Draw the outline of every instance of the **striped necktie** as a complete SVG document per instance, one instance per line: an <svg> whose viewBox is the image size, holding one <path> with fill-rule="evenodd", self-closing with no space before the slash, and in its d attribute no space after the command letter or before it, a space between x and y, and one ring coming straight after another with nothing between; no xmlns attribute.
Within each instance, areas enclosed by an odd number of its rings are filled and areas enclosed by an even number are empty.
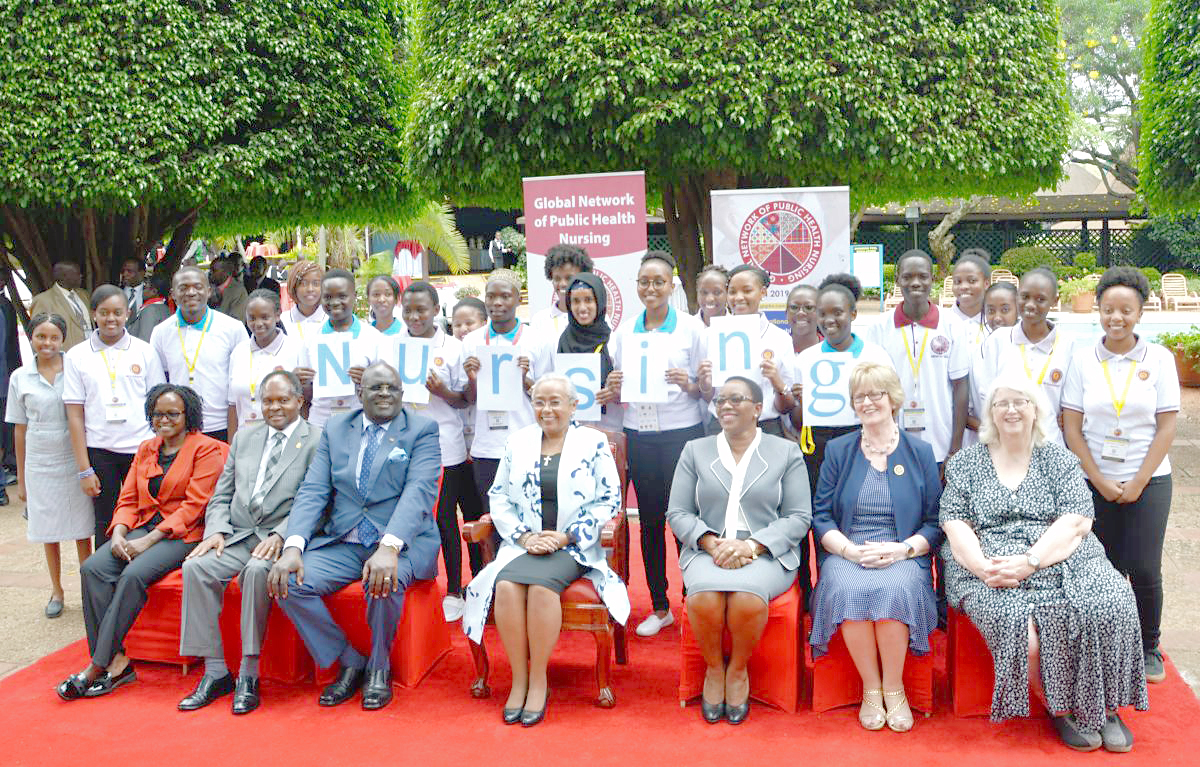
<svg viewBox="0 0 1200 767"><path fill-rule="evenodd" d="M269 489L274 478L274 472L280 461L286 439L284 433L276 431L272 438L272 447L267 462L262 481L251 500L250 507L253 511L261 511L263 501Z"/></svg>

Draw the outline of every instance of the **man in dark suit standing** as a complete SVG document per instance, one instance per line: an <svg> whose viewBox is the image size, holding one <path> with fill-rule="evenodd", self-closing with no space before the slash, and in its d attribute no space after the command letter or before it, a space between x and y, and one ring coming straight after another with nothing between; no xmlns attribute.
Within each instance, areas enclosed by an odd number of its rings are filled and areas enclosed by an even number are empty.
<svg viewBox="0 0 1200 767"><path fill-rule="evenodd" d="M363 408L329 420L313 461L294 501L283 552L268 576L268 589L292 622L320 668L341 664L337 679L320 693L319 705L332 706L350 700L361 687L363 709L383 709L391 700L390 649L401 617L405 590L414 580L435 578L440 539L433 513L441 467L438 427L436 421L401 410L401 377L390 365L380 362L366 367L359 386ZM370 654L366 659L353 648L321 599L362 578L372 639Z"/></svg>
<svg viewBox="0 0 1200 767"><path fill-rule="evenodd" d="M7 296L0 292L0 413L6 412L9 379L12 373L21 366L17 327L17 317L15 308ZM2 451L2 465L0 465L0 506L6 506L9 502L6 486L16 480L16 456L13 437L14 426L6 421L0 427L0 451ZM0 286L9 283L7 269L0 269Z"/></svg>
<svg viewBox="0 0 1200 767"><path fill-rule="evenodd" d="M322 432L299 416L304 395L299 379L290 371L276 370L266 374L258 388L263 420L238 430L232 442L228 458L206 510L204 539L186 558L181 569L184 581L180 655L205 658L205 672L193 692L177 704L180 711L198 710L233 691L233 714L245 714L257 708L260 701L258 663L271 602L267 589L267 576L282 547L293 500L316 451ZM236 681L226 666L219 622L224 593L229 582L238 576L241 593L241 626L242 660Z"/></svg>
<svg viewBox="0 0 1200 767"><path fill-rule="evenodd" d="M282 292L279 282L266 275L268 266L266 258L262 256L254 256L249 263L244 282L247 293L251 293L257 289L264 289L271 290L278 294Z"/></svg>

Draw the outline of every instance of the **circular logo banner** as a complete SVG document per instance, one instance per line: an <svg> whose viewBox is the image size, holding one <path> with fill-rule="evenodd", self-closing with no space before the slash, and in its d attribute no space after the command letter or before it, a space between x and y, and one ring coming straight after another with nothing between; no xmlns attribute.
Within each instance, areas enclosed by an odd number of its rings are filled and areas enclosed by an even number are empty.
<svg viewBox="0 0 1200 767"><path fill-rule="evenodd" d="M739 254L744 262L761 267L771 274L773 284L798 282L814 270L820 258L823 247L823 236L816 219L804 206L789 201L777 200L758 206L744 221L739 232Z"/></svg>
<svg viewBox="0 0 1200 767"><path fill-rule="evenodd" d="M607 293L607 305L606 316L610 327L614 330L618 327L622 317L623 301L621 293L617 284L608 274L597 268L593 267L593 273L601 279Z"/></svg>

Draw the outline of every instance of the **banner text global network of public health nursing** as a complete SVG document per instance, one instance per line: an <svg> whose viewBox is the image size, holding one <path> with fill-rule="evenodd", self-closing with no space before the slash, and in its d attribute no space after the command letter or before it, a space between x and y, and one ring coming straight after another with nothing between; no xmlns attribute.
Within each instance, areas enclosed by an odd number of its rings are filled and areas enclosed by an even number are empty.
<svg viewBox="0 0 1200 767"><path fill-rule="evenodd" d="M604 212L585 213L577 212L552 213L540 215L535 223L539 227L559 228L558 239L559 244L589 245L594 244L606 247L610 245L610 234L601 232L573 233L563 229L577 227L583 228L628 225L637 224L637 216L628 209L637 204L633 194L623 194L615 196L572 195L564 197L536 197L533 205L536 211L553 210L576 211L581 208L593 208L610 209Z"/></svg>

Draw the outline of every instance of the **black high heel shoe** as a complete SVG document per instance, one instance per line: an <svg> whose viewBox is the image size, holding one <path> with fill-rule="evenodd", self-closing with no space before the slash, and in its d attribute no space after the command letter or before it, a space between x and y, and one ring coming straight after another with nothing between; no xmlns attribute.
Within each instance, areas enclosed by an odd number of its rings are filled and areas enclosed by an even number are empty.
<svg viewBox="0 0 1200 767"><path fill-rule="evenodd" d="M521 726L525 727L531 727L536 725L543 721L549 704L550 696L549 690L547 690L546 698L542 710L534 712L534 711L523 710L520 717Z"/></svg>

